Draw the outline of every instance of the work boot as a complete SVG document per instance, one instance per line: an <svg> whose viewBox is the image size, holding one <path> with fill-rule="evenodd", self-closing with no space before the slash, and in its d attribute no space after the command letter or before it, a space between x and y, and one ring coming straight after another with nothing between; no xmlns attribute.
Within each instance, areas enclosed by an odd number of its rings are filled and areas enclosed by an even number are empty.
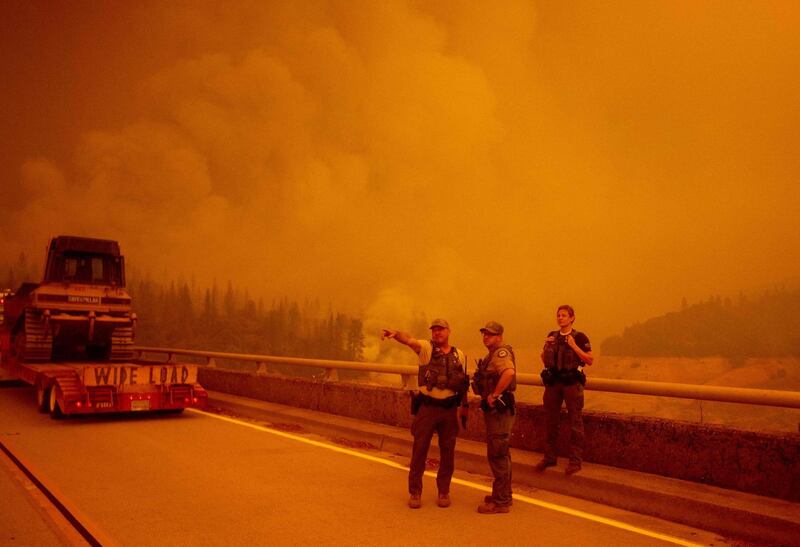
<svg viewBox="0 0 800 547"><path fill-rule="evenodd" d="M534 471L538 473L545 472L546 468L556 466L558 462L551 460L543 459L534 466Z"/></svg>
<svg viewBox="0 0 800 547"><path fill-rule="evenodd" d="M487 514L508 513L510 510L510 506L506 505L500 506L496 504L492 501L483 503L485 504L478 505L477 512L483 514Z"/></svg>
<svg viewBox="0 0 800 547"><path fill-rule="evenodd" d="M451 503L451 502L449 494L441 494L441 492L438 496L437 501L437 505L442 508L450 507Z"/></svg>
<svg viewBox="0 0 800 547"><path fill-rule="evenodd" d="M421 495L419 494L411 494L409 499L408 502L408 506L413 509L417 509L421 507Z"/></svg>
<svg viewBox="0 0 800 547"><path fill-rule="evenodd" d="M569 476L579 472L581 469L581 465L580 463L576 463L570 462L568 466L566 467L565 471L565 475Z"/></svg>
<svg viewBox="0 0 800 547"><path fill-rule="evenodd" d="M487 503L493 503L494 501L492 495L486 495L484 498L484 502ZM509 502L509 506L513 505L513 499Z"/></svg>

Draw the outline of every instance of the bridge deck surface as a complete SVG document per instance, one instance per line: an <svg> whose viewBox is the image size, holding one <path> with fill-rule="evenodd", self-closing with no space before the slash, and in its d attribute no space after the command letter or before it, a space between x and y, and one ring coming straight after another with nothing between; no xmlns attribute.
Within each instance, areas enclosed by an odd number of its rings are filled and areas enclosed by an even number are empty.
<svg viewBox="0 0 800 547"><path fill-rule="evenodd" d="M426 476L422 510L407 509L405 458L386 452L352 449L312 435L299 435L288 425L271 428L236 419L195 412L169 417L158 416L94 417L56 421L36 412L31 388L4 388L0 390L0 432L4 443L106 544L141 545L202 543L211 545L292 544L410 544L423 541L427 544L500 544L535 538L537 543L583 545L656 545L670 538L709 545L721 543L715 534L555 494L522 489L510 515L482 516L474 512L490 481L487 477L460 472L452 489L453 506L445 510L435 506L435 481ZM7 472L0 479L9 481Z"/></svg>
<svg viewBox="0 0 800 547"><path fill-rule="evenodd" d="M537 453L512 449L515 482L521 485L593 501L735 536L781 544L794 544L800 535L800 504L742 492L640 472L584 462L583 472L567 478L562 472L566 462L561 459L559 467L540 474L532 470L542 455ZM280 423L287 422L301 426L304 430L363 443L397 454L409 455L412 438L406 429L216 392L210 392L210 403L221 410L257 419ZM474 473L489 474L484 443L458 439L456 468ZM473 413L469 420L482 419L479 413ZM430 457L437 457L436 450L432 449Z"/></svg>

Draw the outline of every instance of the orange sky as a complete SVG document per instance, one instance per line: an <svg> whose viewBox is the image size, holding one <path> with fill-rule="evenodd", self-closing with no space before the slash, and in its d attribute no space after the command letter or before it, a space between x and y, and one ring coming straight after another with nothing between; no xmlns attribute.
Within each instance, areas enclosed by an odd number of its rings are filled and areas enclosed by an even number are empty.
<svg viewBox="0 0 800 547"><path fill-rule="evenodd" d="M567 2L408 1L230 2L4 2L0 22L0 93L4 110L0 123L0 260L14 259L21 249L38 258L50 235L71 233L119 239L132 264L155 275L194 276L201 283L232 280L256 295L312 296L366 317L369 330L385 324L408 326L415 314L448 316L456 329L471 330L491 317L505 323L512 343L541 338L559 303L573 303L585 331L604 337L635 321L678 308L682 297L691 301L796 282L800 277L798 197L800 110L800 8L793 2Z"/></svg>

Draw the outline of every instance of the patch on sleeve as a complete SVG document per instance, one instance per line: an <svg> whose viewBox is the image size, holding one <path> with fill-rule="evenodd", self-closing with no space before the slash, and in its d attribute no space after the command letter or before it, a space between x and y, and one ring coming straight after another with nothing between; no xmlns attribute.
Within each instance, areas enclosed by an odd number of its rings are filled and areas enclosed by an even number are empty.
<svg viewBox="0 0 800 547"><path fill-rule="evenodd" d="M506 358L510 355L509 354L508 350L504 349L499 349L496 355L499 358Z"/></svg>
<svg viewBox="0 0 800 547"><path fill-rule="evenodd" d="M575 341L578 345L583 351L588 352L592 351L590 342L588 336L582 332L578 332L575 337Z"/></svg>

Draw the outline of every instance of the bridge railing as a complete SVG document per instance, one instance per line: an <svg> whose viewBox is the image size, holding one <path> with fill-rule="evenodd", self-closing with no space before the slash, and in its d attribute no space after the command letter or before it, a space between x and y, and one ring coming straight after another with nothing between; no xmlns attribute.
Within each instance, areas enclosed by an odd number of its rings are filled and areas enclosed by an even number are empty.
<svg viewBox="0 0 800 547"><path fill-rule="evenodd" d="M586 381L585 389L594 391L668 397L707 401L726 402L792 408L800 408L800 392L660 382L620 380L590 377ZM312 367L324 369L326 379L333 381L338 379L337 370L352 370L366 372L374 372L399 375L404 389L416 389L417 366L380 363L300 358L179 349L138 346L134 349L140 359L146 354L166 355L168 361L174 361L175 356L191 356L205 359L207 367L216 367L216 360L226 360L257 363L256 374L267 374L267 364ZM544 386L541 379L537 374L517 373L517 384L535 386Z"/></svg>

